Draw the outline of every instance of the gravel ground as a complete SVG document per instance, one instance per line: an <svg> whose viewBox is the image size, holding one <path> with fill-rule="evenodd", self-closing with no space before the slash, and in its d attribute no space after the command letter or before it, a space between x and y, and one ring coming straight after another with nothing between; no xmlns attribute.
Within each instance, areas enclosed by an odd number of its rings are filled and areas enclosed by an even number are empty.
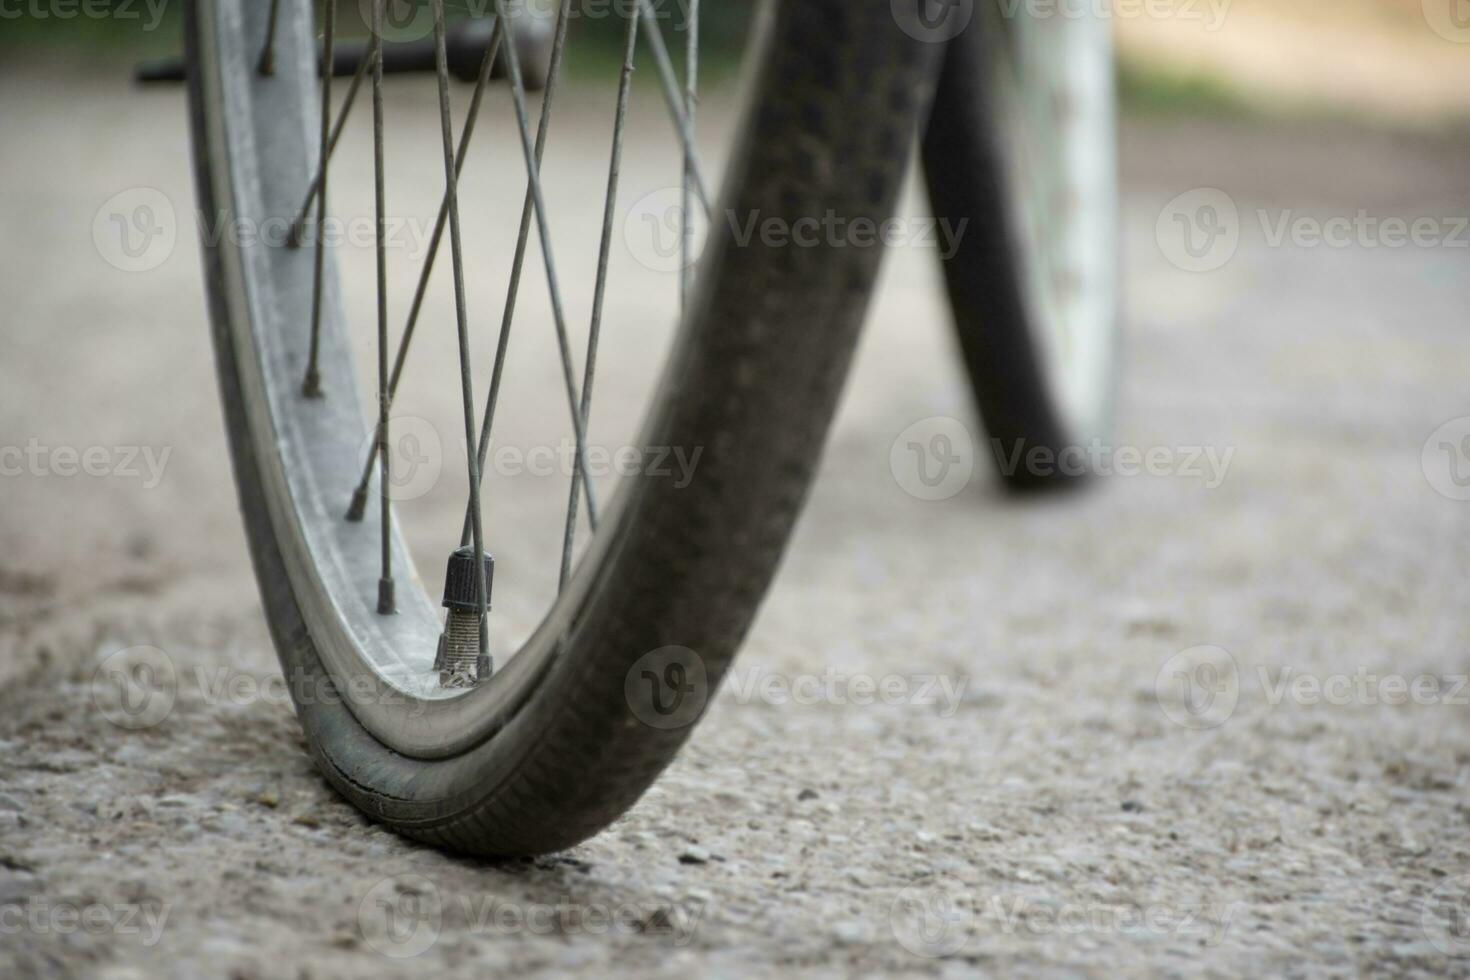
<svg viewBox="0 0 1470 980"><path fill-rule="evenodd" d="M1153 461L1143 474L1125 451L1098 457L1112 471L1084 495L1027 504L997 494L947 334L932 256L919 248L894 253L811 507L735 673L678 761L624 820L570 853L505 865L460 859L404 842L343 805L314 771L279 688L229 483L191 228L157 269L129 274L103 261L92 241L93 214L118 191L151 185L185 213L191 200L182 99L177 92L136 94L102 76L23 62L0 109L0 204L15 229L0 247L2 445L42 447L0 491L0 976L231 977L850 974L993 975L1465 974L1470 967L1470 811L1467 807L1470 501L1455 477L1470 471L1466 391L1467 236L1444 218L1466 212L1465 145L1349 130L1170 121L1132 123L1125 131L1127 382L1117 444ZM118 650L162 649L179 675L171 712L156 725L131 729L99 665ZM940 416L972 474L946 500L919 500L895 441L912 423ZM1359 214L1435 218L1442 245L1385 246L1386 228L1312 246L1308 220ZM1182 250L1173 212L1237 228L1194 255ZM425 563L457 492L449 485L422 503ZM106 450L106 476L67 476L66 448ZM613 367L602 404L613 425L638 413ZM506 600L508 634L534 624L535 587Z"/></svg>

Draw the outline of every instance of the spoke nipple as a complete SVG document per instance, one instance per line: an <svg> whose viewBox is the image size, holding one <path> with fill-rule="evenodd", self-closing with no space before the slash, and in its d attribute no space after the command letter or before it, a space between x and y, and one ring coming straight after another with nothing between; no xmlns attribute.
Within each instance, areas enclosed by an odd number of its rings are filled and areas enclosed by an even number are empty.
<svg viewBox="0 0 1470 980"><path fill-rule="evenodd" d="M307 373L303 382L302 393L304 397L308 398L317 399L322 398L324 394L321 387L319 370L312 368Z"/></svg>
<svg viewBox="0 0 1470 980"><path fill-rule="evenodd" d="M434 666L439 675L440 685L446 688L469 688L489 677L493 670L493 660L483 650L479 587L473 547L457 549L450 557L446 573L444 605L448 610L444 631L440 638ZM485 608L489 610L489 595L493 578L494 558L486 553L483 560L486 593Z"/></svg>
<svg viewBox="0 0 1470 980"><path fill-rule="evenodd" d="M366 486L360 486L355 491L346 516L347 520L353 522L361 522L364 517L367 498L367 490Z"/></svg>
<svg viewBox="0 0 1470 980"><path fill-rule="evenodd" d="M396 608L394 580L390 578L379 578L379 591L377 612L381 615L390 615L396 613Z"/></svg>
<svg viewBox="0 0 1470 980"><path fill-rule="evenodd" d="M275 73L274 60L274 53L272 47L266 47L262 52L257 64L257 71L259 75L267 77L273 77Z"/></svg>
<svg viewBox="0 0 1470 980"><path fill-rule="evenodd" d="M289 231L286 243L287 247L291 249L299 249L302 243L305 231L304 226L304 222L300 220L294 220Z"/></svg>

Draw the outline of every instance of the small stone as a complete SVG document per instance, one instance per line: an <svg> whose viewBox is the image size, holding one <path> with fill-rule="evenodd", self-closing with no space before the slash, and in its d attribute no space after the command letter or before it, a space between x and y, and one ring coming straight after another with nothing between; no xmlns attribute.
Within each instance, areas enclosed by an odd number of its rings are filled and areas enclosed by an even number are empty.
<svg viewBox="0 0 1470 980"><path fill-rule="evenodd" d="M1125 812L1133 813L1137 812L1141 812L1144 808L1141 802L1134 800L1124 800L1121 805L1121 809Z"/></svg>
<svg viewBox="0 0 1470 980"><path fill-rule="evenodd" d="M996 841L1004 838L1004 833L998 828L988 823L981 821L973 821L968 825L967 829L981 840L988 841Z"/></svg>
<svg viewBox="0 0 1470 980"><path fill-rule="evenodd" d="M639 932L658 935L667 934L673 932L673 922L667 909L657 908L650 915L638 922L636 927Z"/></svg>
<svg viewBox="0 0 1470 980"><path fill-rule="evenodd" d="M710 852L706 849L697 845L691 845L682 852L678 859L683 864L697 864L701 865L707 863L711 858Z"/></svg>
<svg viewBox="0 0 1470 980"><path fill-rule="evenodd" d="M259 805L274 809L279 805L280 799L278 793L270 789L260 791L253 800Z"/></svg>
<svg viewBox="0 0 1470 980"><path fill-rule="evenodd" d="M804 788L799 792L797 799L802 802L812 800L818 798L819 795L817 791L809 788Z"/></svg>

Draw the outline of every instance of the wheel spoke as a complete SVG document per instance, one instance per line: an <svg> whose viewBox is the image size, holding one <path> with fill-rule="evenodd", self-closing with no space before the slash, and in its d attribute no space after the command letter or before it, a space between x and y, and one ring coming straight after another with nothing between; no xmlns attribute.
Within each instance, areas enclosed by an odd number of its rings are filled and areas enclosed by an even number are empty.
<svg viewBox="0 0 1470 980"><path fill-rule="evenodd" d="M274 48L275 42L280 0L271 0L268 16L266 37L257 62L257 73L263 76L274 76Z"/></svg>
<svg viewBox="0 0 1470 980"><path fill-rule="evenodd" d="M694 135L697 98L699 25L699 0L689 0L686 27L686 72L685 109L689 141L685 145L682 191L681 268L681 307L686 308L692 279L694 227L693 223L692 176L695 165L692 140Z"/></svg>
<svg viewBox="0 0 1470 980"><path fill-rule="evenodd" d="M386 243L386 207L384 157L383 68L381 55L373 57L373 82L372 87L375 199L375 240L377 287L378 366L378 401L379 415L376 435L379 455L381 553L378 610L380 614L394 613L396 607L392 576L391 541L390 473L388 453L390 402L388 387L388 321ZM372 12L372 46L381 50L386 0L374 0Z"/></svg>
<svg viewBox="0 0 1470 980"><path fill-rule="evenodd" d="M526 111L523 83L513 35L514 28L507 16L504 0L495 0L497 15L505 24L507 58L514 106L528 179L532 192L537 229L541 244L563 372L576 443L576 465L588 484L587 505L590 526L595 532L597 525L597 511L588 476L586 435L581 416L580 403L560 288L556 272L548 217ZM569 0L563 0L564 10Z"/></svg>
<svg viewBox="0 0 1470 980"><path fill-rule="evenodd" d="M612 238L631 81L633 74L639 15L638 7L629 11L623 64L620 78L597 269L582 389L581 408L582 423L585 428L590 418L591 402ZM570 574L578 511L578 498L582 483L582 474L577 470L572 477L564 534L558 590L564 590Z"/></svg>
<svg viewBox="0 0 1470 980"><path fill-rule="evenodd" d="M393 363L388 387L390 399L396 395L442 241L450 205L447 191L440 208L424 264L415 291L409 314ZM462 171L474 133L482 102L502 41L498 19L490 43L485 54L461 134L455 162L456 179ZM377 459L378 447L375 441L370 449L348 511L348 520L362 519L374 465ZM469 544L467 523L464 543ZM480 465L484 466L482 452Z"/></svg>
<svg viewBox="0 0 1470 980"><path fill-rule="evenodd" d="M475 452L476 433L459 207L457 198L458 162L453 138L450 111L444 0L433 0L436 61L450 238L460 365L460 375L469 486L469 501L478 603L480 653L488 651L487 624L487 586L482 558L485 553L480 507L480 474Z"/></svg>
<svg viewBox="0 0 1470 980"><path fill-rule="evenodd" d="M321 161L317 183L319 191L316 196L317 212L309 354L303 385L303 395L307 397L322 397L318 361L324 281L325 251L325 225L327 213L328 187L327 181L329 169L327 162L330 146L331 95L332 73L330 69L334 51L337 0L324 0L325 21L323 47L323 69L321 80L321 112L319 157Z"/></svg>
<svg viewBox="0 0 1470 980"><path fill-rule="evenodd" d="M658 19L651 0L638 0L642 13L643 32L654 57L656 69L665 100L686 154L690 181L707 213L712 206L694 142L690 122L665 42L658 24Z"/></svg>
<svg viewBox="0 0 1470 980"><path fill-rule="evenodd" d="M587 440L635 58L640 28L649 45L682 155L680 307L687 307L692 283L695 198L708 214L711 204L693 135L698 99L699 3L691 0L687 8L685 70L682 91L649 0L640 0L628 11L587 348L580 384L575 369L540 172L564 50L572 0L561 0L536 137L531 137L521 65L505 0L495 0L495 25L457 146L452 137L445 0L433 0L435 57L447 185L401 338L389 369L382 41L387 0L372 0L372 40L360 61L335 122L331 122L331 81L337 0L324 0L328 13L323 69L320 164L292 226L292 245L299 244L311 206L316 205L317 246L311 348L305 391L319 393L317 361L323 298L324 245L329 165L366 72L372 70L378 337L378 416L375 435L347 515L350 520L361 520L376 463L381 489L381 564L379 612L394 612L391 540L389 432L391 408L401 380L446 228L451 243L469 487L461 544L485 554L481 486L534 217L540 241L563 377L576 445L561 556L559 591L569 580L582 495L591 531L598 530L598 507L590 477ZM502 46L527 176L521 219L486 404L476 432L458 185L486 88ZM481 653L486 652L488 591L478 561Z"/></svg>
<svg viewBox="0 0 1470 980"><path fill-rule="evenodd" d="M529 232L534 210L534 197L529 179L524 197L518 234L493 367L491 382L481 423L477 457L483 474L498 400L529 239ZM562 58L570 15L570 2L564 0L559 10L534 149L535 164L539 171L549 131L551 113L557 91ZM470 532L467 513L461 536L461 545L467 544Z"/></svg>
<svg viewBox="0 0 1470 980"><path fill-rule="evenodd" d="M304 199L292 221L288 244L293 248L300 244L308 214L321 185L326 168L334 153L351 109L376 52L376 46L370 43L365 49L349 85L344 102L333 127L326 151L320 158L318 167Z"/></svg>

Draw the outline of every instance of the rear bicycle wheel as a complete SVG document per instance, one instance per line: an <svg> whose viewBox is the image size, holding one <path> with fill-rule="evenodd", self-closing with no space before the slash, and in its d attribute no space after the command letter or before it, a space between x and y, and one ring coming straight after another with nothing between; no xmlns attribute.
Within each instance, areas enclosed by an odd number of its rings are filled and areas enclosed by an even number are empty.
<svg viewBox="0 0 1470 980"><path fill-rule="evenodd" d="M1108 438L1117 389L1120 342L1116 292L1118 239L1113 71L1108 20L1082 11L1009 9L1001 0L975 0L973 20L950 43L923 143L924 169L935 214L964 229L944 267L959 343L1001 479L1008 488L1021 491L1076 486L1085 475L1082 450Z"/></svg>
<svg viewBox="0 0 1470 980"><path fill-rule="evenodd" d="M342 292L325 250L210 235L204 253L219 377L241 503L266 615L310 747L323 773L349 801L407 836L453 849L496 856L542 853L579 843L624 812L671 760L731 662L772 576L815 469L881 257L877 248L780 248L736 236L742 223L721 218L712 222L670 359L649 399L640 445L701 448L701 463L687 487L645 473L624 479L582 557L534 634L497 674L466 686L445 686L434 661L442 627L437 605L420 585L390 508L372 501L354 522L343 516L365 473L361 447L385 443L385 413L373 424L357 395ZM926 108L936 50L904 36L883 4L804 0L771 5L755 32L749 95L717 213L794 223L829 213L881 222L893 212L916 123ZM186 6L191 105L200 211L259 228L301 214L302 193L317 180L329 196L329 133L322 123L313 5L291 0L194 0ZM456 266L462 257L449 173L455 162L445 113L445 207ZM567 388L581 459L587 410L567 358ZM469 376L464 365L467 457L476 456ZM260 74L260 46L270 36L275 74ZM528 172L535 173L524 107L518 106ZM380 303L380 403L388 387ZM526 213L541 217L541 203L528 187ZM463 339L463 285L456 276Z"/></svg>

